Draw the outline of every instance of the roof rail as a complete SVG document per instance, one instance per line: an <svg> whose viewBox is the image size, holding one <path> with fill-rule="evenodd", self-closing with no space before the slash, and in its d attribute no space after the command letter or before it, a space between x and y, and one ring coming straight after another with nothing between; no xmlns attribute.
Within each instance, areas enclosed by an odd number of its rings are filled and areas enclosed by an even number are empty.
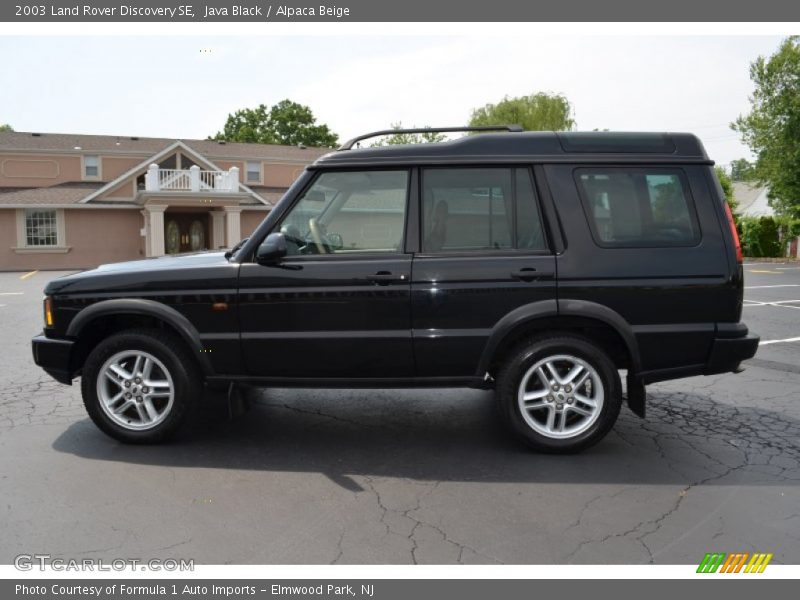
<svg viewBox="0 0 800 600"><path fill-rule="evenodd" d="M519 125L493 125L491 126L475 126L453 127L433 127L402 129L391 129L372 132L355 137L342 144L338 149L339 151L352 149L354 145L363 140L375 137L398 134L439 133L465 132L484 131L497 131L522 132L525 130Z"/></svg>

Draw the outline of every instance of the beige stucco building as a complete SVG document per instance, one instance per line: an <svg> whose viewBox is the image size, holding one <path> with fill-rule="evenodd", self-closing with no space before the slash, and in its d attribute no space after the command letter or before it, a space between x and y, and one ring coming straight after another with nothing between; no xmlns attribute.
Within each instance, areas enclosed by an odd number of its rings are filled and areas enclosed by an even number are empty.
<svg viewBox="0 0 800 600"><path fill-rule="evenodd" d="M88 268L104 263L199 250L231 247L255 228L308 163L327 151L322 149L198 140L13 132L0 132L0 270L67 269Z"/></svg>

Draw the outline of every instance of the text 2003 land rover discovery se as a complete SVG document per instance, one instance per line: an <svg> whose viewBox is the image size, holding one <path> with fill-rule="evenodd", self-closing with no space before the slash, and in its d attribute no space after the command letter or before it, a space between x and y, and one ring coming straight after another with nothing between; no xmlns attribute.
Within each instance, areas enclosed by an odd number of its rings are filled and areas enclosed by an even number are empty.
<svg viewBox="0 0 800 600"><path fill-rule="evenodd" d="M612 428L623 400L619 370L627 372L627 405L644 416L646 383L695 375L733 372L757 351L758 339L742 324L743 270L738 238L711 163L697 137L684 134L550 133L508 132L468 136L444 143L354 149L352 142L310 165L247 241L232 253L213 252L108 265L54 280L46 288L44 333L32 339L35 362L64 384L81 374L83 398L90 417L104 432L127 443L165 440L182 422L204 386L245 383L264 386L387 387L494 387L503 417L512 431L535 449L554 452L578 451L600 440Z"/></svg>

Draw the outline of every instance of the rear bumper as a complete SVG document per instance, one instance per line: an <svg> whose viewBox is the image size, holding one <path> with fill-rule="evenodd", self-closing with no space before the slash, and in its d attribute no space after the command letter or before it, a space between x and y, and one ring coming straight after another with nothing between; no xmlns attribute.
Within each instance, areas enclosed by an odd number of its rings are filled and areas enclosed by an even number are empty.
<svg viewBox="0 0 800 600"><path fill-rule="evenodd" d="M742 323L717 323L715 330L715 334L705 363L687 365L673 368L647 371L639 373L637 379L645 384L699 375L712 375L740 371L740 363L752 357L756 354L760 340L760 336L749 333L747 326Z"/></svg>
<svg viewBox="0 0 800 600"><path fill-rule="evenodd" d="M32 338L32 350L34 362L55 379L62 383L71 385L73 374L71 368L71 359L74 341L48 338L41 334Z"/></svg>
<svg viewBox="0 0 800 600"><path fill-rule="evenodd" d="M756 354L760 340L760 336L749 333L747 326L741 323L733 324L718 324L715 338L706 364L705 375L709 375L737 371L741 362L752 357Z"/></svg>

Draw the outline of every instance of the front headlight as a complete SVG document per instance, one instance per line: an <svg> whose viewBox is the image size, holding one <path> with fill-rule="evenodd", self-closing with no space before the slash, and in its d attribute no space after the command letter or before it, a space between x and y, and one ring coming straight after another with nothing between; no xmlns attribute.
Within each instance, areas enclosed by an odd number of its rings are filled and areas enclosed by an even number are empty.
<svg viewBox="0 0 800 600"><path fill-rule="evenodd" d="M44 318L46 327L53 327L54 323L52 299L49 295L44 298Z"/></svg>

